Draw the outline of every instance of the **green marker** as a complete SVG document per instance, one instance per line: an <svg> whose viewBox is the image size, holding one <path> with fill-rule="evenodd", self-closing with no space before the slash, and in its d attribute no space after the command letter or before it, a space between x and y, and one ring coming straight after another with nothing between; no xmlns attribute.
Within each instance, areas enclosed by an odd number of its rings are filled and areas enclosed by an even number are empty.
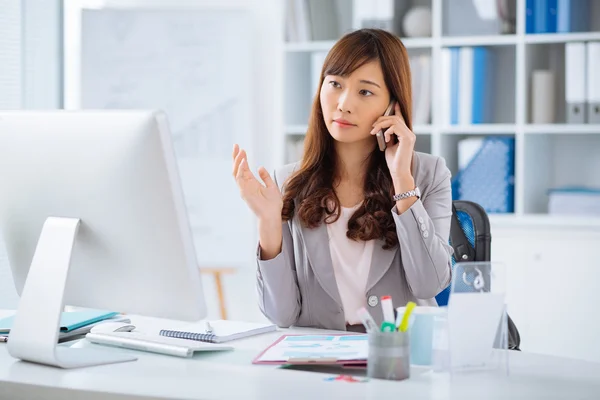
<svg viewBox="0 0 600 400"><path fill-rule="evenodd" d="M392 323L385 321L387 322L383 322L381 328L381 332L394 332L396 329L396 327L394 323Z"/></svg>

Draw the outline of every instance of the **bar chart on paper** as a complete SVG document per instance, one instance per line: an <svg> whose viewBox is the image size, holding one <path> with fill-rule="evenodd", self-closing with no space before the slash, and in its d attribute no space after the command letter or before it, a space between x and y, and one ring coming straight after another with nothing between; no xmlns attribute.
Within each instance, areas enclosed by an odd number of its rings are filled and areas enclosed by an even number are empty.
<svg viewBox="0 0 600 400"><path fill-rule="evenodd" d="M330 360L341 361L351 361L366 360L368 355L368 335L301 335L297 336L291 335L284 337L269 348L257 359L257 363L281 362L290 361L294 359Z"/></svg>

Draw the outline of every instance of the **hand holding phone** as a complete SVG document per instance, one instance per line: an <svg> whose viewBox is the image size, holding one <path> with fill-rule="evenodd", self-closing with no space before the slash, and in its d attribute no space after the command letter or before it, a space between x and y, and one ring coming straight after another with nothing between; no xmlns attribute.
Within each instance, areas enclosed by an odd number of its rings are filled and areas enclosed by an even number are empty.
<svg viewBox="0 0 600 400"><path fill-rule="evenodd" d="M380 151L385 151L387 147L387 144L385 140L384 130L382 128L380 131L376 133L377 140ZM395 104L396 103L392 100L388 106L383 116L388 116L392 115L394 108Z"/></svg>

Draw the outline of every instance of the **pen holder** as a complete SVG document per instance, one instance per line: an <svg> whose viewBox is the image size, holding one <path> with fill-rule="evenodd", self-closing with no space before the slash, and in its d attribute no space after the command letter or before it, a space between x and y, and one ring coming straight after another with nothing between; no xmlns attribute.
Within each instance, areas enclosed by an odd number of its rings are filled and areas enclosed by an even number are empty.
<svg viewBox="0 0 600 400"><path fill-rule="evenodd" d="M403 380L410 377L410 337L409 332L394 331L392 332L371 332L368 336L369 347L368 352L367 373L368 377L376 379L397 380Z"/></svg>

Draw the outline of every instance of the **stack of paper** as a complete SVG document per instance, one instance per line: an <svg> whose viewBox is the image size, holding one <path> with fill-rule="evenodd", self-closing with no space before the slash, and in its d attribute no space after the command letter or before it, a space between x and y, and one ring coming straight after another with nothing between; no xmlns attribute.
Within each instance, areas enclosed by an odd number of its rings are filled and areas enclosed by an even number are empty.
<svg viewBox="0 0 600 400"><path fill-rule="evenodd" d="M563 187L565 188L550 189L549 196L548 212L552 215L567 215L590 216L595 216L600 217L600 188L572 187Z"/></svg>

